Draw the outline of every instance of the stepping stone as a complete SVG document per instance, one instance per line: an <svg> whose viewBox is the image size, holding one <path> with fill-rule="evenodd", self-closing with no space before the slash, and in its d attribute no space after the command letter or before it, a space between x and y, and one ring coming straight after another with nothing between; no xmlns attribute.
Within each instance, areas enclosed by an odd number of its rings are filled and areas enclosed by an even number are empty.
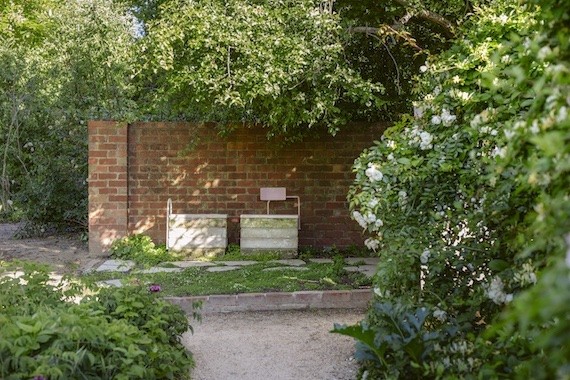
<svg viewBox="0 0 570 380"><path fill-rule="evenodd" d="M108 280L97 282L96 284L100 286L107 286L122 287L122 281L118 279L110 279L112 280Z"/></svg>
<svg viewBox="0 0 570 380"><path fill-rule="evenodd" d="M162 264L169 264L174 265L180 268L199 267L205 267L216 266L216 264L211 262L203 261L175 261L171 262L166 262Z"/></svg>
<svg viewBox="0 0 570 380"><path fill-rule="evenodd" d="M98 272L120 272L125 273L130 271L135 265L134 261L126 260L107 260L100 265L96 270Z"/></svg>
<svg viewBox="0 0 570 380"><path fill-rule="evenodd" d="M361 272L367 276L367 277L371 278L377 273L378 269L376 265L367 265L359 267Z"/></svg>
<svg viewBox="0 0 570 380"><path fill-rule="evenodd" d="M227 266L246 266L251 265L258 264L258 261L252 261L245 260L241 261L217 261L214 263Z"/></svg>
<svg viewBox="0 0 570 380"><path fill-rule="evenodd" d="M348 266L343 268L348 272L359 272L364 274L368 277L373 277L377 271L377 267L374 265L366 265L362 266Z"/></svg>
<svg viewBox="0 0 570 380"><path fill-rule="evenodd" d="M145 274L160 273L166 272L171 273L176 272L180 272L184 269L183 268L179 268L159 267L153 267L148 269L135 271L135 273Z"/></svg>
<svg viewBox="0 0 570 380"><path fill-rule="evenodd" d="M310 263L311 262L321 264L332 264L334 261L332 259L326 258L310 258L312 259L308 259Z"/></svg>
<svg viewBox="0 0 570 380"><path fill-rule="evenodd" d="M377 265L379 261L379 258L369 257L349 257L351 258L346 258L345 261L346 263L351 265L355 265L358 263L365 263L365 265Z"/></svg>
<svg viewBox="0 0 570 380"><path fill-rule="evenodd" d="M234 270L241 269L240 267L236 266L218 266L214 267L210 267L206 269L209 272L223 272L230 271Z"/></svg>
<svg viewBox="0 0 570 380"><path fill-rule="evenodd" d="M289 266L285 267L276 267L266 268L261 271L278 271L287 270L304 271L308 270L308 268L299 266Z"/></svg>
<svg viewBox="0 0 570 380"><path fill-rule="evenodd" d="M91 260L90 260L83 266L82 271L83 274L87 274L95 271L100 264L102 264L102 260L100 259L93 259Z"/></svg>
<svg viewBox="0 0 570 380"><path fill-rule="evenodd" d="M298 259L283 259L279 260L273 260L269 261L269 263L274 264L286 265L291 266L299 266L306 265L306 262L302 260Z"/></svg>

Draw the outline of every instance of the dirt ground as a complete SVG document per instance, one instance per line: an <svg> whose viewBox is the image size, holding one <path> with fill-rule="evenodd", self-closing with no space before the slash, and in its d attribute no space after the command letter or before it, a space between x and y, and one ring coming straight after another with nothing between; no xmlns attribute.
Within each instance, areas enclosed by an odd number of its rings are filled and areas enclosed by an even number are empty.
<svg viewBox="0 0 570 380"><path fill-rule="evenodd" d="M87 242L83 242L75 235L64 235L50 236L43 238L17 239L13 236L19 228L19 224L14 224L0 223L0 261L23 260L43 263L51 265L54 271L61 274L66 273L77 273L95 264L99 260L89 257L88 246Z"/></svg>

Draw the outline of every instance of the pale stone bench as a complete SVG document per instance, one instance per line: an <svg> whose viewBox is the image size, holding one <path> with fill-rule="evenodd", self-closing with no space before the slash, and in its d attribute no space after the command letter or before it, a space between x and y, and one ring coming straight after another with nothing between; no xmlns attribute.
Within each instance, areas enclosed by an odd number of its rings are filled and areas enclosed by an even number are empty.
<svg viewBox="0 0 570 380"><path fill-rule="evenodd" d="M228 242L227 235L227 214L176 214L172 213L172 201L169 199L167 207L167 226L166 241L167 249L191 258L202 257L212 257L223 255L227 247Z"/></svg>
<svg viewBox="0 0 570 380"><path fill-rule="evenodd" d="M263 251L269 251L278 252L283 257L292 257L296 256L298 249L298 227L299 219L298 215L240 215L240 248L243 253L251 253Z"/></svg>

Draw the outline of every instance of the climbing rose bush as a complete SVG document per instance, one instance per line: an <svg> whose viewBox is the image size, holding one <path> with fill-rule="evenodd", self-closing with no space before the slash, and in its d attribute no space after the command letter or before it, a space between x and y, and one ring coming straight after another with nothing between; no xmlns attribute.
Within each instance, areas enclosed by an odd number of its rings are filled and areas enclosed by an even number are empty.
<svg viewBox="0 0 570 380"><path fill-rule="evenodd" d="M547 340L538 348L531 337L556 329L568 332L568 304L541 318L531 306L516 317L508 313L519 305L517 298L541 284L541 279L556 274L567 281L569 265L559 263L568 261L568 243L564 242L570 231L570 117L570 73L568 16L570 5L561 1L524 2L497 0L477 9L473 17L464 25L462 35L446 53L428 60L419 70L417 94L413 115L406 115L356 160L354 167L356 177L348 195L354 220L364 229L367 246L379 253L381 259L376 277L375 294L381 300L424 307L432 313L423 326L434 333L453 326L435 345L423 344L423 354L394 372L381 364L372 368L384 376L405 378L411 374L428 377L463 376L473 373L495 376L499 373L540 378L569 375L568 359L558 355L558 361L545 360L556 345ZM526 332L509 336L503 333L522 323ZM557 287L543 290L556 299ZM505 312L505 322L495 322L500 312ZM373 326L376 318L372 309L368 321ZM556 348L568 353L567 341ZM534 357L532 366L526 364L530 355Z"/></svg>

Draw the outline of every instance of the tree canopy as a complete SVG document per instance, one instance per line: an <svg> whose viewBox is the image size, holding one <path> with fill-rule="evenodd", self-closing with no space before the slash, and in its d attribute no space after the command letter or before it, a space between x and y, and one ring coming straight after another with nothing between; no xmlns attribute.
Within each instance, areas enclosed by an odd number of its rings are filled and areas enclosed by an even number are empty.
<svg viewBox="0 0 570 380"><path fill-rule="evenodd" d="M459 0L421 2L397 0L376 1L256 0L104 0L100 1L1 0L0 7L0 141L2 152L0 205L5 212L15 202L20 205L20 211L36 221L64 220L86 223L86 121L95 118L123 120L184 120L217 122L221 131L228 131L237 122L267 129L268 136L283 136L293 141L315 130L327 130L333 134L351 120L392 120L403 111L409 110L413 79L429 53L439 51L447 46L458 24L469 14L470 6Z"/></svg>

